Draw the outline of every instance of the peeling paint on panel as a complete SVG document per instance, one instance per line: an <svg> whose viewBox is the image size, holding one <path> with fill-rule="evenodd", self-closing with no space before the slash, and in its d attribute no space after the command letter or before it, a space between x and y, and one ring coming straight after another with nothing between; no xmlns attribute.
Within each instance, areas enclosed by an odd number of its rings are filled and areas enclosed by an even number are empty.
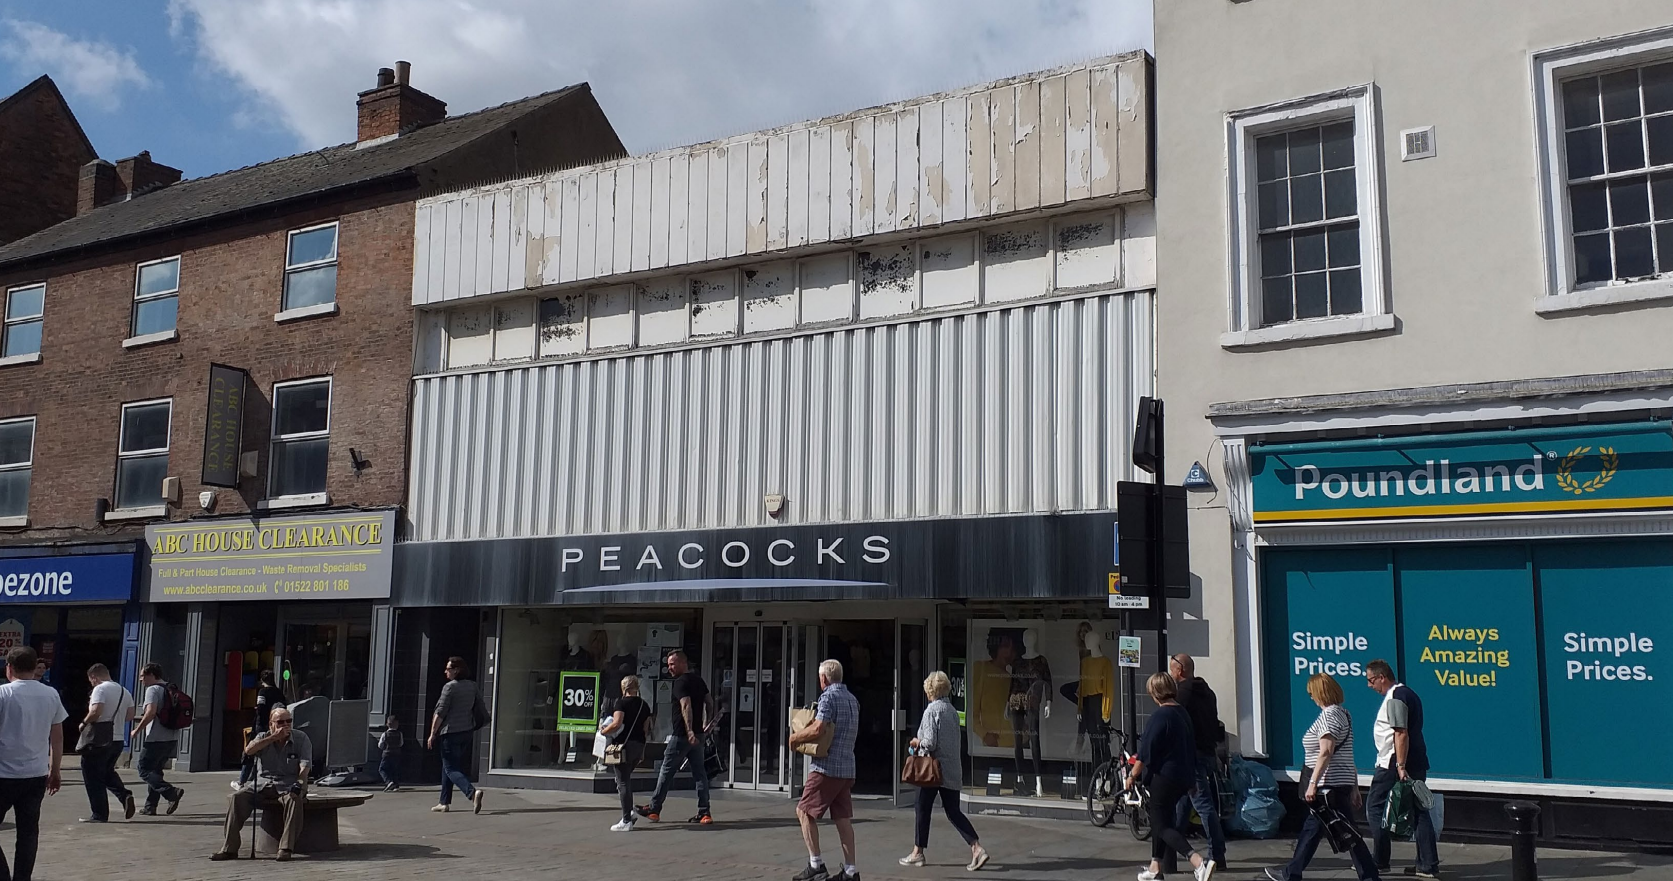
<svg viewBox="0 0 1673 881"><path fill-rule="evenodd" d="M747 333L786 329L795 326L797 318L794 264L784 262L745 268L741 273L743 277L743 331Z"/></svg>
<svg viewBox="0 0 1673 881"><path fill-rule="evenodd" d="M832 231L831 216L834 210L834 201L832 189L832 128L818 125L809 132L809 148L807 160L809 183L806 211L807 215L807 243L819 244L830 240Z"/></svg>
<svg viewBox="0 0 1673 881"><path fill-rule="evenodd" d="M594 351L604 349L624 348L632 345L634 340L633 285L615 285L589 289L588 294L588 349Z"/></svg>
<svg viewBox="0 0 1673 881"><path fill-rule="evenodd" d="M1084 69L1071 72L1066 78L1065 93L1065 198L1071 201L1090 197L1090 165L1092 130L1090 115L1090 72Z"/></svg>
<svg viewBox="0 0 1673 881"><path fill-rule="evenodd" d="M736 334L738 322L738 295L736 283L736 275L733 270L692 277L689 281L689 294L691 305L691 337L696 338Z"/></svg>
<svg viewBox="0 0 1673 881"><path fill-rule="evenodd" d="M944 104L937 102L919 107L918 148L919 178L918 183L918 218L924 226L939 224L942 219L942 206L946 203L945 182L943 171Z"/></svg>
<svg viewBox="0 0 1673 881"><path fill-rule="evenodd" d="M967 183L969 196L968 213L969 218L987 217L992 213L991 192L992 156L992 139L990 94L986 92L970 95L968 102L968 164Z"/></svg>
<svg viewBox="0 0 1673 881"><path fill-rule="evenodd" d="M1117 240L1114 215L1085 220L1077 220L1060 223L1055 230L1056 257L1055 284L1057 288L1075 288L1098 284L1108 285L1115 282L1119 271L1120 249Z"/></svg>
<svg viewBox="0 0 1673 881"><path fill-rule="evenodd" d="M1147 188L1150 164L1146 157L1149 135L1146 122L1147 109L1143 88L1139 80L1147 75L1146 62L1136 61L1116 65L1120 114L1117 133L1118 145L1118 184L1120 192L1138 192Z"/></svg>
<svg viewBox="0 0 1673 881"><path fill-rule="evenodd" d="M1093 69L1090 83L1092 108L1091 118L1093 128L1091 154L1091 195L1095 197L1117 193L1119 185L1117 167L1119 108L1119 84L1116 72L1109 68Z"/></svg>
<svg viewBox="0 0 1673 881"><path fill-rule="evenodd" d="M912 311L916 297L917 272L915 248L910 242L906 244L861 250L856 252L859 286L860 317L864 319L903 314Z"/></svg>
<svg viewBox="0 0 1673 881"><path fill-rule="evenodd" d="M640 287L637 299L638 343L641 347L681 342L688 338L690 319L688 311L689 285L685 278L676 275L647 281Z"/></svg>
<svg viewBox="0 0 1673 881"><path fill-rule="evenodd" d="M983 237L983 302L996 302L1031 298L1046 293L1050 283L1047 231L1045 222L1033 222L988 231Z"/></svg>
<svg viewBox="0 0 1673 881"><path fill-rule="evenodd" d="M990 167L990 196L991 214L1001 214L1016 210L1016 182L1015 151L1016 147L1015 90L1012 86L989 92L992 132L991 139L992 161Z"/></svg>
<svg viewBox="0 0 1673 881"><path fill-rule="evenodd" d="M1047 207L1062 204L1065 199L1065 99L1066 77L1051 77L1040 83L1040 135L1038 152L1040 204Z"/></svg>
<svg viewBox="0 0 1673 881"><path fill-rule="evenodd" d="M850 120L833 125L831 135L831 158L830 162L831 186L831 240L840 240L852 237L856 212L854 198L856 189L853 173L857 163L854 156L855 146L854 122Z"/></svg>
<svg viewBox="0 0 1673 881"><path fill-rule="evenodd" d="M748 188L745 195L747 208L745 220L746 226L743 249L744 253L759 253L765 250L771 237L768 231L768 207L771 178L769 158L769 143L767 139L751 139L747 145L747 159Z"/></svg>
<svg viewBox="0 0 1673 881"><path fill-rule="evenodd" d="M962 221L967 216L969 185L968 179L969 153L968 117L969 109L968 99L963 97L948 98L943 110L943 126L942 145L944 193L941 201L943 222Z"/></svg>
<svg viewBox="0 0 1673 881"><path fill-rule="evenodd" d="M852 235L863 236L873 234L877 195L874 170L874 118L863 117L852 121L854 132L851 155L853 164L854 206L855 210Z"/></svg>
<svg viewBox="0 0 1673 881"><path fill-rule="evenodd" d="M585 350L585 291L576 290L541 300L539 310L539 353L542 358L579 354Z"/></svg>
<svg viewBox="0 0 1673 881"><path fill-rule="evenodd" d="M1016 86L1015 148L1012 169L1015 179L1015 208L1020 211L1033 210L1041 205L1041 155L1042 151L1040 130L1041 110L1041 85L1037 82L1023 82Z"/></svg>
<svg viewBox="0 0 1673 881"><path fill-rule="evenodd" d="M930 240L921 244L922 304L925 309L942 308L974 304L977 298L980 282L976 257L976 235L963 234Z"/></svg>

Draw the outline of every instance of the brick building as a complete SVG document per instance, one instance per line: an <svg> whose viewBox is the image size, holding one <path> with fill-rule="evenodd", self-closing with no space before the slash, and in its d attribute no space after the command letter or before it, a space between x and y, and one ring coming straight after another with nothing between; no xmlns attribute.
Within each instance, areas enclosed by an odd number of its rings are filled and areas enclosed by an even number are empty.
<svg viewBox="0 0 1673 881"><path fill-rule="evenodd" d="M585 84L449 119L441 101L412 87L403 63L359 96L358 141L190 181L145 153L114 163L94 159L81 167L75 217L0 248L0 296L5 297L0 376L0 639L27 640L52 656L54 677L71 705L85 698L81 670L99 660L132 675L136 661L155 660L198 697L199 721L181 742L193 768L234 764L256 669L279 669L296 697L363 698L374 668L373 629L389 627L387 574L378 588L376 556L392 545L405 489L405 444L413 338L410 302L415 200L424 194L623 155L622 145ZM370 576L234 583L240 575L321 571L309 533L328 544L336 534L370 538ZM287 527L301 539L261 541L263 553L244 561L149 553L170 540L187 550L228 549L220 537ZM166 571L209 573L213 584L173 589L152 581Z"/></svg>
<svg viewBox="0 0 1673 881"><path fill-rule="evenodd" d="M0 246L75 216L78 174L83 165L96 157L95 150L53 80L44 74L0 102Z"/></svg>

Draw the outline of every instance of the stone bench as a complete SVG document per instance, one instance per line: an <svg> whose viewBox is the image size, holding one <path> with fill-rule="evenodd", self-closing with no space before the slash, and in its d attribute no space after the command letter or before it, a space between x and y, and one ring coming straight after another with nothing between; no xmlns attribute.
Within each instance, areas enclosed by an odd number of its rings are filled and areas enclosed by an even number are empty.
<svg viewBox="0 0 1673 881"><path fill-rule="evenodd" d="M340 848L338 814L340 810L363 805L374 796L363 793L329 793L311 789L304 803L303 826L296 845L296 852L307 854L335 851ZM256 853L272 855L277 853L284 826L284 808L279 802L262 800L257 805L258 828L251 846Z"/></svg>

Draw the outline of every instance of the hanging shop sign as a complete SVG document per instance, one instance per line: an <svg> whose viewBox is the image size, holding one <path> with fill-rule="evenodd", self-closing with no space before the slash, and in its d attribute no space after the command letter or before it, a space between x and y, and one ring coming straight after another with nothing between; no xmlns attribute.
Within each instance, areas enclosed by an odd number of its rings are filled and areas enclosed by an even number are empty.
<svg viewBox="0 0 1673 881"><path fill-rule="evenodd" d="M242 443L242 429L248 374L242 369L211 363L202 465L200 482L207 486L237 488L240 476L239 465Z"/></svg>
<svg viewBox="0 0 1673 881"><path fill-rule="evenodd" d="M1255 447L1250 449L1255 524L1269 524L1673 509L1673 433L1665 421L1625 425L1574 426Z"/></svg>
<svg viewBox="0 0 1673 881"><path fill-rule="evenodd" d="M153 602L178 602L211 600L374 599L389 597L396 516L394 510L256 518L235 518L149 526L146 531L151 573L149 599Z"/></svg>
<svg viewBox="0 0 1673 881"><path fill-rule="evenodd" d="M0 558L0 605L127 602L133 596L135 564L133 553L99 554Z"/></svg>

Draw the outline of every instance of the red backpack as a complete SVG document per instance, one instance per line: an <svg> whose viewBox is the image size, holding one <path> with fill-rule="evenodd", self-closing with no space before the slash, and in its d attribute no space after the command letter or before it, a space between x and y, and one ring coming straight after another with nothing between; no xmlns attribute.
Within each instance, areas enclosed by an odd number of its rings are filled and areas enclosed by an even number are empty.
<svg viewBox="0 0 1673 881"><path fill-rule="evenodd" d="M189 728L194 720L194 706L192 698L172 683L164 683L164 697L157 714L157 719L163 727L173 730Z"/></svg>

